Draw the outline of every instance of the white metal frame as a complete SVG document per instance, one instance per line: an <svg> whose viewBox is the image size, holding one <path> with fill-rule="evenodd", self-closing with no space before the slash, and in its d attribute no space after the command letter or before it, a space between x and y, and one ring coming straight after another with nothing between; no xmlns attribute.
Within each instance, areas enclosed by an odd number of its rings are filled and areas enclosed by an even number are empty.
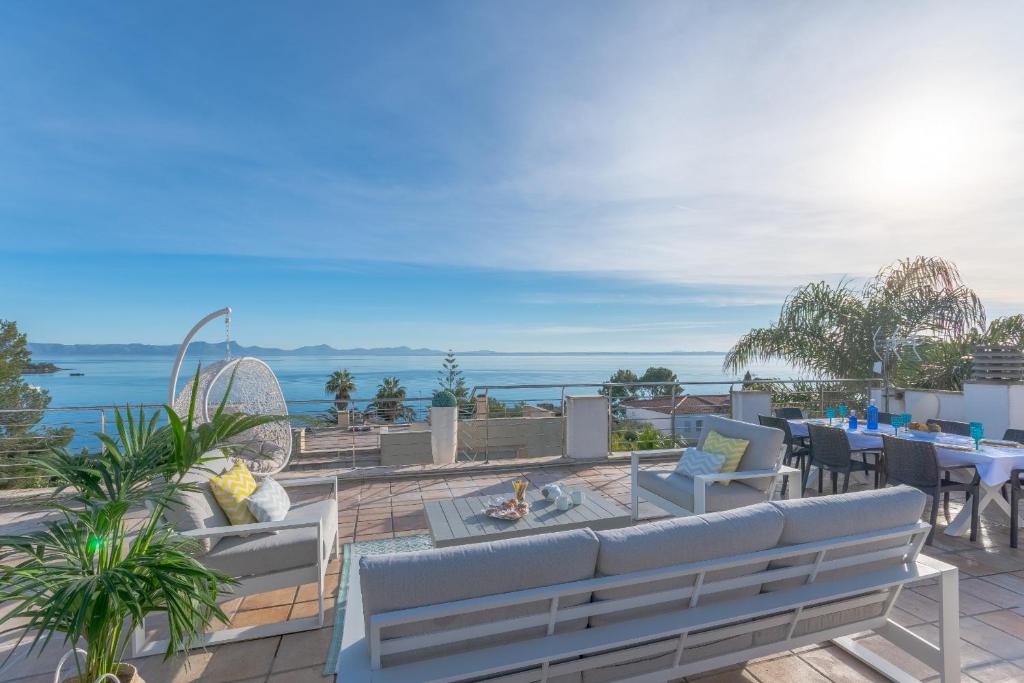
<svg viewBox="0 0 1024 683"><path fill-rule="evenodd" d="M895 681L906 683L917 680L852 639L852 635L871 630L939 672L944 683L960 679L958 568L918 554L931 527L919 522L903 527L790 546L736 556L371 615L366 633L357 563L350 568L345 624L338 668L346 683L437 683L486 678L504 683L544 683L555 676L675 653L671 665L657 671L621 679L630 683L663 682L829 640ZM888 619L890 612L904 584L937 578L940 587L941 615L939 643L933 644ZM381 629L532 603L548 601L549 610L469 626L382 639ZM773 627L787 627L783 638L730 653L696 660L682 658L686 649ZM558 623L685 599L689 608L563 633L554 633ZM561 606L560 598L599 590L618 589L692 577L692 585L579 605ZM877 603L882 607L880 615L794 637L799 621ZM530 629L546 627L546 635L508 644L467 650L457 645L475 638ZM787 579L804 579L799 586L750 596L699 603L705 596ZM382 657L429 647L451 646L454 653L405 664L382 667ZM769 562L811 556L815 559L805 564L770 568ZM824 571L865 568L869 570L818 580ZM830 559L829 552L860 548L864 551ZM872 562L898 560L890 567L869 569ZM752 573L736 577L735 571L746 566Z"/></svg>
<svg viewBox="0 0 1024 683"><path fill-rule="evenodd" d="M318 527L316 558L311 557L309 565L278 572L240 578L239 583L221 596L224 601L318 581L318 612L316 616L276 623L226 629L202 634L190 646L195 647L260 638L321 628L325 622L326 573L331 557L340 557L340 540L336 531L333 540L333 552L329 546L325 555L325 530L320 520L309 519L300 521L261 522L250 524L206 528L181 532L181 535L197 539L216 538L245 534L313 527ZM135 629L132 640L132 657L162 653L167 649L167 639L147 640L144 622ZM337 477L332 476L279 480L282 486L288 488L331 485L333 498L338 501ZM252 559L258 567L259 557L255 554Z"/></svg>
<svg viewBox="0 0 1024 683"><path fill-rule="evenodd" d="M705 475L699 475L694 478L694 510L688 510L640 485L638 476L641 454L651 454L651 451L635 452L631 453L631 510L634 521L639 520L639 501L642 493L644 499L660 508L666 512L675 516L687 516L706 513L707 488L716 482L772 478L773 482L765 492L765 501L770 500L780 479L784 477L788 478L787 494L789 498L799 498L801 494L801 470L780 464L777 468L773 469L739 471L726 474L722 473Z"/></svg>

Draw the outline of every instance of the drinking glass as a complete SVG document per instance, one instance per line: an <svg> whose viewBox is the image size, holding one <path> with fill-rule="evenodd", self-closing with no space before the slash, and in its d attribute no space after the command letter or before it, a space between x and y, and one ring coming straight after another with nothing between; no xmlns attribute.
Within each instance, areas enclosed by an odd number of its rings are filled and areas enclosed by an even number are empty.
<svg viewBox="0 0 1024 683"><path fill-rule="evenodd" d="M903 415L893 415L891 418L891 425L894 431L894 436L898 436L899 429L903 424Z"/></svg>
<svg viewBox="0 0 1024 683"><path fill-rule="evenodd" d="M848 406L845 404L840 404L838 408L839 412L840 419L845 419L847 415L848 411Z"/></svg>
<svg viewBox="0 0 1024 683"><path fill-rule="evenodd" d="M980 449L980 442L984 435L984 430L982 422L970 422L970 436L975 442L975 446L976 450Z"/></svg>
<svg viewBox="0 0 1024 683"><path fill-rule="evenodd" d="M831 407L825 409L826 416L829 421L829 426L832 426L832 421L835 417L835 408Z"/></svg>
<svg viewBox="0 0 1024 683"><path fill-rule="evenodd" d="M912 415L909 413L902 413L902 426L906 427L908 425L913 421Z"/></svg>

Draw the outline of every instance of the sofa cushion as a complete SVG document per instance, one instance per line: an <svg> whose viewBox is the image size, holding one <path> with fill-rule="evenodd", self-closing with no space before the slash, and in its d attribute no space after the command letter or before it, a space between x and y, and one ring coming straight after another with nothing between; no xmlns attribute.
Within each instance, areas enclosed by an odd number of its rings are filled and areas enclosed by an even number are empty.
<svg viewBox="0 0 1024 683"><path fill-rule="evenodd" d="M638 471L638 481L641 487L678 505L686 510L694 511L694 497L693 492L694 480L671 470L648 469ZM747 486L726 487L718 482L706 487L705 502L705 512L713 512L737 508L765 501L766 493Z"/></svg>
<svg viewBox="0 0 1024 683"><path fill-rule="evenodd" d="M220 474L231 467L233 460L217 449L205 455L208 460L184 475L180 481L196 489L181 491L178 495L176 501L164 510L163 517L170 526L179 532L229 526L230 522L217 502L213 494L208 481L211 475ZM204 554L209 552L221 539L199 539Z"/></svg>
<svg viewBox="0 0 1024 683"><path fill-rule="evenodd" d="M385 612L589 579L593 577L598 555L598 539L590 529L569 531L423 551L359 557L361 596L369 634L369 616ZM550 600L383 629L384 639L444 630L548 611ZM453 646L429 648L384 658L385 665L418 660L433 656L541 636L547 632L544 626L506 634L468 640ZM579 630L587 626L585 618L559 623L556 633ZM559 604L564 607L590 602L588 592L561 599Z"/></svg>
<svg viewBox="0 0 1024 683"><path fill-rule="evenodd" d="M318 529L314 526L283 530L278 533L256 533L243 537L225 537L212 551L202 558L203 565L233 577L259 576L301 567L315 566L317 562L317 552L316 545ZM294 505L287 514L285 521L320 521L323 528L323 551L325 556L334 550L338 514L336 501L333 497L326 500Z"/></svg>
<svg viewBox="0 0 1024 683"><path fill-rule="evenodd" d="M704 442L713 430L726 437L742 439L750 442L737 470L742 471L774 468L779 464L782 454L784 435L781 430L731 419L716 415L709 415L704 420L702 431L698 444L698 448L704 449ZM736 482L763 491L767 491L772 482L771 478L751 480Z"/></svg>
<svg viewBox="0 0 1024 683"><path fill-rule="evenodd" d="M883 489L803 499L775 501L769 503L783 514L785 522L779 545L792 545L910 525L919 521L927 498L918 490L904 486ZM898 558L847 569L822 572L818 577L822 579L869 571L896 563ZM828 552L826 560L852 556L865 552L868 548L863 545ZM811 563L815 555L809 554L772 562L772 568ZM775 590L804 583L804 579L799 578L767 584L765 590ZM902 540L871 544L870 550L878 550L899 545Z"/></svg>
<svg viewBox="0 0 1024 683"><path fill-rule="evenodd" d="M597 576L610 576L755 552L774 547L781 535L783 524L782 514L768 503L763 503L727 511L660 521L622 529L597 532L600 543L597 564ZM610 600L694 585L695 575L630 587L599 590L594 593L594 601ZM687 608L688 601L678 600L612 614L591 616L590 626L598 626L640 616ZM709 573L705 581L750 574L764 569L767 563ZM760 585L709 595L701 599L701 603L758 594Z"/></svg>

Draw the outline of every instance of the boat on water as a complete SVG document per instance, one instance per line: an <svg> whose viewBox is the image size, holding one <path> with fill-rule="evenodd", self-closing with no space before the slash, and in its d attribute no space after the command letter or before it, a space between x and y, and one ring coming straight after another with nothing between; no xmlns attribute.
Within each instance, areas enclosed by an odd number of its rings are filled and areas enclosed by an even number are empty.
<svg viewBox="0 0 1024 683"><path fill-rule="evenodd" d="M77 377L80 376L84 376L84 373L80 372L72 372L68 375Z"/></svg>

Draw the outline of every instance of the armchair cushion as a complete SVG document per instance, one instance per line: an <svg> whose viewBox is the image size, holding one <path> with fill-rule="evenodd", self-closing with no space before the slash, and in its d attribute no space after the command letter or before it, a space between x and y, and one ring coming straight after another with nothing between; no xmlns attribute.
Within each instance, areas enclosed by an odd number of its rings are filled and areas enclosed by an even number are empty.
<svg viewBox="0 0 1024 683"><path fill-rule="evenodd" d="M641 487L689 511L694 511L694 479L671 470L646 469L638 471L638 482ZM765 493L749 486L724 486L720 483L714 483L706 488L705 508L707 512L715 512L765 502Z"/></svg>
<svg viewBox="0 0 1024 683"><path fill-rule="evenodd" d="M232 468L220 475L210 478L209 483L214 496L232 525L250 524L257 521L246 505L246 500L256 489L257 485L250 471L243 461L238 460Z"/></svg>
<svg viewBox="0 0 1024 683"><path fill-rule="evenodd" d="M252 533L245 537L228 537L221 540L212 551L202 558L203 565L236 578L263 575L317 564L317 525L307 527L283 530L277 533ZM333 549L337 528L338 511L336 499L330 499L295 505L286 514L286 521L304 521L319 522L323 529L323 547L319 550L326 558Z"/></svg>
<svg viewBox="0 0 1024 683"><path fill-rule="evenodd" d="M698 448L704 449L704 442L713 430L726 437L742 439L750 441L736 471L775 469L781 461L784 438L782 430L730 419L719 415L710 415L705 418L701 436L698 443ZM735 489L741 485L767 491L772 482L770 478L738 481Z"/></svg>
<svg viewBox="0 0 1024 683"><path fill-rule="evenodd" d="M693 477L703 474L716 474L721 472L727 457L721 453L708 452L690 448L684 451L674 471L684 477Z"/></svg>
<svg viewBox="0 0 1024 683"><path fill-rule="evenodd" d="M256 490L246 501L247 506L255 518L260 522L280 521L285 519L291 506L291 501L285 489L272 478L268 477L259 482Z"/></svg>
<svg viewBox="0 0 1024 683"><path fill-rule="evenodd" d="M704 441L703 450L706 452L720 454L725 456L724 462L719 472L727 474L736 472L749 445L749 440L725 437L716 431L710 431ZM727 486L732 482L726 481L721 484Z"/></svg>
<svg viewBox="0 0 1024 683"><path fill-rule="evenodd" d="M230 523L214 496L208 481L211 474L220 474L232 466L232 460L219 450L206 455L212 459L184 475L182 482L194 486L196 491L182 491L179 495L176 503L166 508L163 514L164 520L173 528L179 532L228 526ZM219 538L199 540L204 553L208 553L219 542Z"/></svg>

